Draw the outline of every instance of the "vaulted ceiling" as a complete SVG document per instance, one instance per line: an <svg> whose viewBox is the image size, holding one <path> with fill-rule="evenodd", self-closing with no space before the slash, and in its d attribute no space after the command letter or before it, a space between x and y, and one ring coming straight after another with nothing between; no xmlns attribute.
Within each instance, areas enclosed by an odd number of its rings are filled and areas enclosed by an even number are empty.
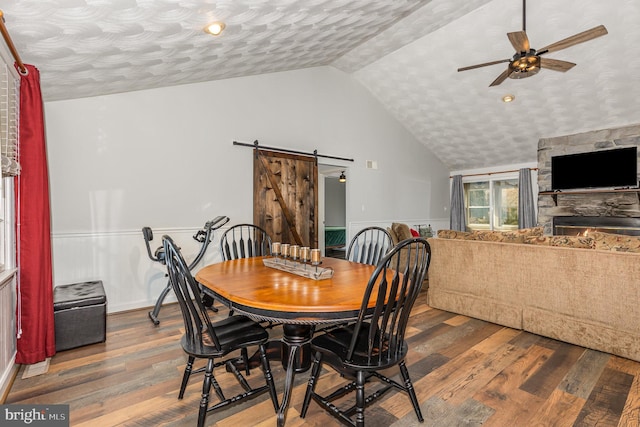
<svg viewBox="0 0 640 427"><path fill-rule="evenodd" d="M609 34L544 56L578 64L566 73L543 69L538 75L524 79L507 79L499 86L488 86L508 65L503 63L457 73L459 67L511 58L515 51L505 34L522 29L522 0L36 0L13 0L1 2L7 28L24 62L35 65L40 71L44 101L54 101L319 66L333 66L354 76L407 128L453 171L536 161L537 140L541 138L640 123L640 0L529 0L526 12L526 31L533 48L540 48L603 23ZM201 31L207 22L221 20L227 24L223 34L215 38ZM501 99L506 94L515 95L515 102L503 103Z"/></svg>

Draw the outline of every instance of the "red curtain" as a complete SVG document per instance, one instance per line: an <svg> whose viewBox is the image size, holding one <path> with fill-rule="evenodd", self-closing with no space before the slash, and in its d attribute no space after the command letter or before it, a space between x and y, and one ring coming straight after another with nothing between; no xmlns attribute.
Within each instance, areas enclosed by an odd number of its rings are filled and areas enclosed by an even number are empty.
<svg viewBox="0 0 640 427"><path fill-rule="evenodd" d="M43 107L40 85L39 71L31 65L25 65L28 71L28 75L21 75L20 96L19 162L21 166L20 175L15 178L16 206L16 228L18 275L18 331L16 363L29 364L40 362L55 354L55 330L54 326L49 191Z"/></svg>

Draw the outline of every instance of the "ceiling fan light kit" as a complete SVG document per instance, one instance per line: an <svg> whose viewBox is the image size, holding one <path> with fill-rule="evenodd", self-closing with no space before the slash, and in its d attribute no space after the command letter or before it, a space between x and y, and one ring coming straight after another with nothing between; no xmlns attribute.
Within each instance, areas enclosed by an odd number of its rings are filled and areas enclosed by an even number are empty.
<svg viewBox="0 0 640 427"><path fill-rule="evenodd" d="M538 50L531 48L528 37L526 33L526 0L523 0L523 30L506 34L509 40L516 52L511 59L500 60L459 68L457 72L508 62L508 67L489 86L496 86L502 83L506 78L517 79L527 78L539 73L542 68L549 69L554 71L565 72L574 67L576 64L566 61L542 57L541 55L567 48L577 44L582 43L607 34L609 34L605 27L601 25L566 38Z"/></svg>
<svg viewBox="0 0 640 427"><path fill-rule="evenodd" d="M536 55L535 50L531 49L527 53L523 54L521 53L517 53L509 64L509 68L511 72L508 77L514 79L519 79L529 77L536 74L540 71L540 57Z"/></svg>

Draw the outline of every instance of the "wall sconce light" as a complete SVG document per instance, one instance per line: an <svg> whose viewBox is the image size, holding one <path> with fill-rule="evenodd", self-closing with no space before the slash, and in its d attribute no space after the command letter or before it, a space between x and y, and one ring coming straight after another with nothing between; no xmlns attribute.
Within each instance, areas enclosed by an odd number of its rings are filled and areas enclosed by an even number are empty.
<svg viewBox="0 0 640 427"><path fill-rule="evenodd" d="M344 183L346 182L346 177L343 170L341 174L339 177L339 182Z"/></svg>

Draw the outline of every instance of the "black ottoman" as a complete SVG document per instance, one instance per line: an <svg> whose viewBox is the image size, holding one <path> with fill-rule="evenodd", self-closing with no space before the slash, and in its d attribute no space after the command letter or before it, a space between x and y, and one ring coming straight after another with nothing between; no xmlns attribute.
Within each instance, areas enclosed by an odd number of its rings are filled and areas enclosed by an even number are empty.
<svg viewBox="0 0 640 427"><path fill-rule="evenodd" d="M81 346L106 341L106 295L101 280L81 283L56 286L53 293L56 346L56 352Z"/></svg>

